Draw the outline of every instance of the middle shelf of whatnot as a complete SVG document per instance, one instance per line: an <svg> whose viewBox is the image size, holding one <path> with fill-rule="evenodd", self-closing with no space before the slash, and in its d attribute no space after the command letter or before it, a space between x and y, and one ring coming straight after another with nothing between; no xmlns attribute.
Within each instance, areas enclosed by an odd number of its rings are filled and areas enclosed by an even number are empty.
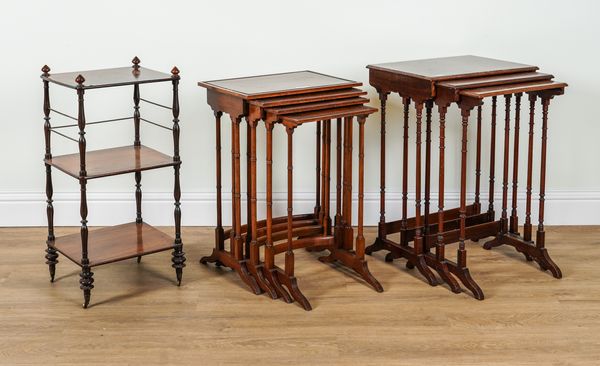
<svg viewBox="0 0 600 366"><path fill-rule="evenodd" d="M120 147L89 151L85 153L85 161L86 173L85 178L90 179L129 173L178 165L181 161L175 161L172 157L151 148L142 145L138 146L132 145ZM73 154L55 156L49 159L44 159L46 163L60 170L73 177L80 178L80 156L78 152Z"/></svg>

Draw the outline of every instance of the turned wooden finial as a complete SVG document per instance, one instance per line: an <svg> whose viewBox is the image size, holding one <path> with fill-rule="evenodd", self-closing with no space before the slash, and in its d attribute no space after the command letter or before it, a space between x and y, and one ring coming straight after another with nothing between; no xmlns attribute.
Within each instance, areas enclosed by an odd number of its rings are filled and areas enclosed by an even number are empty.
<svg viewBox="0 0 600 366"><path fill-rule="evenodd" d="M82 86L85 81L85 78L80 74L76 77L75 82L81 86Z"/></svg>
<svg viewBox="0 0 600 366"><path fill-rule="evenodd" d="M177 76L180 72L178 68L175 66L174 66L171 71L171 72L173 76Z"/></svg>
<svg viewBox="0 0 600 366"><path fill-rule="evenodd" d="M44 65L41 70L43 72L44 76L48 76L49 75L49 71L51 71L50 67L48 65Z"/></svg>
<svg viewBox="0 0 600 366"><path fill-rule="evenodd" d="M140 62L141 62L139 58L136 55L132 60L133 66L131 66L135 69L138 69L139 67Z"/></svg>

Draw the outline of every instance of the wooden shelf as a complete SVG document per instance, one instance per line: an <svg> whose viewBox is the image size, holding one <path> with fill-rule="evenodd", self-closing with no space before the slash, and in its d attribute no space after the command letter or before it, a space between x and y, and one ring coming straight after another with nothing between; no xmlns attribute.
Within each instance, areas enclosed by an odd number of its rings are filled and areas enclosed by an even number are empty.
<svg viewBox="0 0 600 366"><path fill-rule="evenodd" d="M83 85L83 89L90 89L119 86L157 82L172 81L173 75L141 67L137 71L130 67L120 67L116 68L62 73L54 73L47 76L42 75L42 79L54 83L67 87L75 89L79 86L75 80L79 74L85 78Z"/></svg>
<svg viewBox="0 0 600 366"><path fill-rule="evenodd" d="M174 239L151 226L145 223L138 224L134 222L116 226L90 230L88 236L88 255L91 267L127 259L167 250L173 248ZM81 266L81 238L80 233L77 233L62 237L57 237L51 245L62 254L77 264Z"/></svg>
<svg viewBox="0 0 600 366"><path fill-rule="evenodd" d="M180 162L174 162L172 157L155 150L142 145L136 146L129 146L90 151L86 152L86 167L87 173L86 178L89 179L122 174L159 168L180 164ZM80 162L78 153L59 156L56 156L51 159L46 159L45 162L73 177L79 178Z"/></svg>

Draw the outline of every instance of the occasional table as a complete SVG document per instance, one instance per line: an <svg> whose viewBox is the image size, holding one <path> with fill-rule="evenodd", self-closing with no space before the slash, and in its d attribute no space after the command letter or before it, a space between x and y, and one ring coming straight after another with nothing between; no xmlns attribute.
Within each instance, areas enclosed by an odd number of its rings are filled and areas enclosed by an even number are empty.
<svg viewBox="0 0 600 366"><path fill-rule="evenodd" d="M178 68L174 67L169 74L140 67L140 60L135 56L130 67L51 74L48 65L42 68L44 95L44 120L46 183L48 230L46 256L51 281L53 281L59 252L81 267L80 284L84 297L83 307L88 308L94 281L92 267L137 257L139 263L141 256L172 249L172 265L176 270L177 285L180 285L185 262L180 227L181 220L180 199L181 194L179 178L180 171L179 140L180 136L178 86L180 78ZM130 223L88 231L87 181L95 179L134 172L135 182L136 220ZM175 235L174 239L143 221L141 206L142 202L141 171L169 167L174 168ZM54 218L52 172L53 167L78 180L81 194L80 201L81 227L79 233L60 237L54 236ZM86 120L84 108L84 95L87 90L133 85L133 115L90 122ZM86 147L86 126L133 120L134 132L133 145L90 151ZM141 121L170 131L173 137L174 153L170 156L141 144L140 131ZM75 117L51 108L49 91L50 82L76 91L78 100L78 115ZM172 107L166 106L141 98L140 84L170 82L172 86ZM146 102L170 110L173 117L173 127L166 127L142 117L140 111L140 102ZM77 143L79 153L57 156L51 154L51 134ZM59 117L77 121L73 124L50 125L51 112ZM78 129L78 137L69 136L67 131L72 128Z"/></svg>
<svg viewBox="0 0 600 366"><path fill-rule="evenodd" d="M384 249L388 251L386 262L401 257L407 259L407 268L416 267L433 287L438 282L431 268L448 284L453 292L462 292L456 277L481 301L484 297L483 291L471 276L467 264L467 253L464 242L492 236L493 240L484 244L485 249L504 244L510 245L523 254L528 261L535 260L542 270L549 270L557 279L562 277L561 271L549 256L545 247L544 224L544 202L546 163L548 106L554 96L563 94L566 84L552 81L554 76L538 72L535 66L475 56L451 57L368 65L370 84L377 89L381 103L381 160L380 215L377 240L365 250L368 254ZM389 93L397 93L402 97L404 105L402 182L402 218L397 221L387 221L385 215L386 103ZM446 114L449 106L455 102L461 110L460 207L448 209L444 207L445 181L445 144ZM528 94L530 109L526 194L526 214L522 236L518 230L517 208L520 114L522 94ZM489 201L488 210L482 213L480 195L481 176L482 120L482 106L484 98L491 98L492 105L490 151ZM496 219L494 205L497 96L505 98L505 124L502 187L502 205L500 219ZM532 240L531 208L532 204L532 181L534 157L534 122L535 102L540 99L542 107L541 149L538 161L540 173L539 217L536 240ZM439 181L438 212L431 212L431 138L432 112L434 103L439 107ZM477 108L476 134L475 189L474 203L466 204L467 144L469 115ZM408 198L409 112L411 102L416 109L415 154L415 217L407 217ZM511 99L515 98L511 214L508 218L508 202L511 112ZM457 259L453 262L445 256L445 246L458 241ZM423 165L422 152L422 134L423 110L425 110L425 157ZM400 242L393 242L387 235L400 232ZM425 171L422 185L422 166Z"/></svg>
<svg viewBox="0 0 600 366"><path fill-rule="evenodd" d="M382 291L381 284L371 275L364 257L365 243L363 232L364 153L364 126L367 116L377 110L364 105L369 101L361 96L366 93L357 88L360 83L309 71L287 73L202 82L198 83L207 89L207 100L216 117L217 175L217 222L215 246L211 255L201 259L201 264L210 262L232 268L257 295L265 291L273 298L281 298L287 302L297 301L306 311L313 308L300 290L294 275L294 250L305 248L312 250L328 250L330 254L319 259L324 262L338 261L355 272L378 291ZM293 214L293 133L297 127L316 123L316 194L314 212ZM285 128L287 136L287 216L273 217L272 181L273 177L273 131L276 124ZM232 225L230 230L223 229L222 214L221 155L221 113L228 113L231 119L232 183ZM256 129L261 120L266 130L266 219L257 219L256 146ZM352 138L354 117L359 123L359 148L358 217L356 242L351 218L352 198ZM240 126L243 117L247 122L247 184L248 220L244 226L241 221ZM333 222L330 215L331 143L331 120L336 120L336 208ZM275 264L275 255L285 253L285 265L282 269ZM264 247L264 263L260 254L260 247ZM224 249L227 238L230 242L229 250Z"/></svg>

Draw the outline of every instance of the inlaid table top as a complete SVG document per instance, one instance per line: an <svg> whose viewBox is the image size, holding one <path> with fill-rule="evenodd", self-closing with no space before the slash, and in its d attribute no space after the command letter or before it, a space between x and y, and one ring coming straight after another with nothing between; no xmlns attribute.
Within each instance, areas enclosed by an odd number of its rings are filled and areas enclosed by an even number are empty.
<svg viewBox="0 0 600 366"><path fill-rule="evenodd" d="M311 71L300 71L296 72L291 72L238 78L218 80L199 82L198 85L217 92L232 95L247 100L260 99L278 96L300 94L304 93L349 88L362 85L362 83L335 77Z"/></svg>
<svg viewBox="0 0 600 366"><path fill-rule="evenodd" d="M519 72L534 71L539 68L536 66L470 55L458 56L428 59L415 60L368 65L367 68L434 81L449 80L467 77L494 75Z"/></svg>

